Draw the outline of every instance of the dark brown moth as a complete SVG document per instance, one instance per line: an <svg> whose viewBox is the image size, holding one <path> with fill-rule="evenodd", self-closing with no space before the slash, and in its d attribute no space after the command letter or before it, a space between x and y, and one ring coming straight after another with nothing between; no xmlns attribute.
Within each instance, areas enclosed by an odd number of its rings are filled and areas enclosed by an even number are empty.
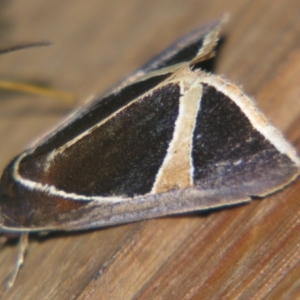
<svg viewBox="0 0 300 300"><path fill-rule="evenodd" d="M3 232L19 233L21 237L19 256L10 284L11 286L23 259L23 255L26 248L28 233L58 230L68 231L95 228L172 214L232 205L251 201L252 196L262 197L281 189L295 179L300 174L300 161L294 149L258 110L252 100L236 86L221 77L206 73L199 68L197 64L213 57L222 22L218 21L203 26L176 42L168 49L135 72L112 90L81 109L46 137L16 157L4 170L0 183L0 227Z"/></svg>

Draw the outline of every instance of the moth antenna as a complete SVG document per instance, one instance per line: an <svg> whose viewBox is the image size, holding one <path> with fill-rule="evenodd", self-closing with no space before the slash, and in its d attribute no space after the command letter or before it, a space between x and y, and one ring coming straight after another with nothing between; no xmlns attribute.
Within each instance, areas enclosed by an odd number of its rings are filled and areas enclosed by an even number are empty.
<svg viewBox="0 0 300 300"><path fill-rule="evenodd" d="M75 98L73 94L59 90L53 89L32 84L16 82L8 81L0 81L0 89L5 90L17 92L26 93L34 95L39 95L63 100L67 105L73 106L75 102Z"/></svg>
<svg viewBox="0 0 300 300"><path fill-rule="evenodd" d="M74 97L71 93L63 92L65 91L56 90L44 87L40 87L35 85L19 83L15 82L5 81L0 81L0 89L15 91L45 96L54 98L61 99L68 104L74 105ZM0 49L0 55L3 54L15 51L29 48L42 47L52 45L52 43L48 41L41 41L39 42L32 42L13 45L5 48Z"/></svg>
<svg viewBox="0 0 300 300"><path fill-rule="evenodd" d="M8 282L7 283L7 289L10 289L13 285L14 283L20 268L23 264L24 260L24 256L26 251L28 247L28 233L22 233L20 236L19 244L18 248L18 252L16 262L14 268L14 269L11 274Z"/></svg>
<svg viewBox="0 0 300 300"><path fill-rule="evenodd" d="M52 43L48 41L42 41L38 42L26 43L13 45L5 48L0 49L0 55L3 54L19 50L23 49L39 47L42 47L51 45Z"/></svg>

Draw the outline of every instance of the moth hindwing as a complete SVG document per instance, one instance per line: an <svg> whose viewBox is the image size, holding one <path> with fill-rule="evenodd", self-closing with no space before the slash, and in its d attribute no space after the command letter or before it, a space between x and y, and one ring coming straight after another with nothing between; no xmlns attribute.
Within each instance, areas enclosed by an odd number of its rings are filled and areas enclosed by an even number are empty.
<svg viewBox="0 0 300 300"><path fill-rule="evenodd" d="M292 147L256 108L253 102L239 88L220 77L206 73L197 67L199 63L213 56L219 33L221 22L217 21L201 27L175 43L102 97L81 109L48 136L15 158L4 171L0 184L0 214L2 231L26 234L33 231L76 230L106 226L171 214L231 205L250 201L252 196L265 196L287 185L300 174L300 161ZM21 247L19 253L20 261L26 247Z"/></svg>

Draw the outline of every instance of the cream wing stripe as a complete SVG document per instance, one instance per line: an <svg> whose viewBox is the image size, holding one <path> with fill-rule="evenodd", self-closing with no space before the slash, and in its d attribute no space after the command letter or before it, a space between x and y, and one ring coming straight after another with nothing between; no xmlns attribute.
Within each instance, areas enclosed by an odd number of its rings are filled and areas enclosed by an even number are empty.
<svg viewBox="0 0 300 300"><path fill-rule="evenodd" d="M156 177L151 193L160 193L172 190L173 189L184 189L193 186L193 167L191 155L192 149L192 141L197 115L199 109L202 93L202 84L197 80L186 90L184 90L184 84L181 82L181 93L179 110L179 114L175 124L173 138L169 145L166 156L160 169Z"/></svg>
<svg viewBox="0 0 300 300"><path fill-rule="evenodd" d="M33 190L45 193L53 196L57 196L74 201L78 200L79 201L96 201L106 203L116 203L124 201L128 201L132 198L118 197L111 197L93 196L89 196L66 192L62 190L58 189L53 185L45 184L37 182L27 179L23 178L19 173L19 167L20 163L27 153L25 152L17 158L14 164L13 169L13 173L12 175L16 182L20 184L29 190Z"/></svg>

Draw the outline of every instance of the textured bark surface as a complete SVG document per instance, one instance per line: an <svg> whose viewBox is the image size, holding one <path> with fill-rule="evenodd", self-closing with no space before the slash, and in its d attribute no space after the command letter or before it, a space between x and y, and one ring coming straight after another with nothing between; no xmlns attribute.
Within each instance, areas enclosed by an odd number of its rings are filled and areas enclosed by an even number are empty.
<svg viewBox="0 0 300 300"><path fill-rule="evenodd" d="M0 253L1 299L300 299L300 179L286 189L263 200L256 200L247 205L220 210L204 214L197 213L180 216L156 219L84 233L72 234L54 234L41 238L31 236L25 262L12 289L5 293L3 286L13 266L17 250L14 243L5 244ZM183 34L194 28L227 12L231 17L223 31L224 38L214 63L213 71L243 86L245 91L256 98L259 106L275 126L282 130L300 152L300 20L299 16L300 4L299 0L284 1L250 0L204 1L149 0L105 1L94 0L50 1L27 0L23 1L1 1L0 6L0 46L22 41L50 40L54 42L54 46L14 52L0 57L0 69L1 79L44 84L50 87L72 92L78 100L78 105L93 94L99 94L145 62ZM0 170L33 139L34 139L56 124L68 111L66 103L48 98L0 91Z"/></svg>

